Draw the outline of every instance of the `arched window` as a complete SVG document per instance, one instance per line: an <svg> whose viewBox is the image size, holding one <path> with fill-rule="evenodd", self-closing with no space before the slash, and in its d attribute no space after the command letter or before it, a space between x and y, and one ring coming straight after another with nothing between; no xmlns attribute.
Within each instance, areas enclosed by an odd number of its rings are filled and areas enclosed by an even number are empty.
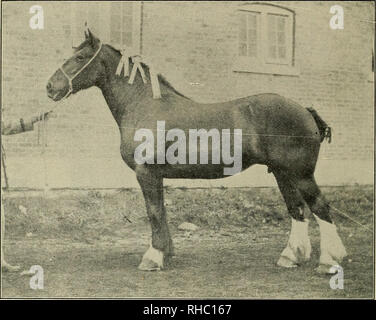
<svg viewBox="0 0 376 320"><path fill-rule="evenodd" d="M264 73L294 73L294 55L295 15L292 10L275 5L269 4L256 3L240 5L237 10L238 28L238 53L237 63L239 71L252 71Z"/></svg>

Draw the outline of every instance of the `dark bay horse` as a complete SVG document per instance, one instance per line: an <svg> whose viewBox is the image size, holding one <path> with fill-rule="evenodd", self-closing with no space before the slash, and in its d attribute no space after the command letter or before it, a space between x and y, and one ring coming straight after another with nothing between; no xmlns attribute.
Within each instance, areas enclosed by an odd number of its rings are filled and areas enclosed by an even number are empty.
<svg viewBox="0 0 376 320"><path fill-rule="evenodd" d="M292 219L292 227L287 246L281 254L278 265L285 267L294 267L310 258L311 248L308 232L308 220L304 215L305 203L309 207L320 227L321 241L321 253L319 271L327 272L340 263L346 253L329 213L330 208L314 179L314 173L321 143L331 131L315 110L305 108L290 100L275 94L259 94L222 103L206 104L199 104L186 97L174 89L165 78L159 75L161 99L153 99L150 81L145 84L138 72L133 84L128 84L128 78L115 74L122 54L112 47L101 43L89 30L85 35L85 40L75 51L74 55L65 62L53 75L47 83L47 95L56 102L81 90L96 86L102 91L104 97L119 128L121 139L120 152L124 161L135 173L143 193L152 230L152 241L139 266L140 270L158 270L164 267L169 258L173 253L173 247L166 219L166 212L164 204L163 178L212 179L224 177L224 163L212 164L138 164L135 160L134 154L139 142L134 141L135 132L139 129L147 128L156 133L157 121L165 121L166 131L178 127L188 135L189 128L206 129L242 129L242 169L244 170L254 164L266 165L275 177ZM147 80L151 79L148 65L142 64ZM133 66L133 60L129 59L130 70Z"/></svg>

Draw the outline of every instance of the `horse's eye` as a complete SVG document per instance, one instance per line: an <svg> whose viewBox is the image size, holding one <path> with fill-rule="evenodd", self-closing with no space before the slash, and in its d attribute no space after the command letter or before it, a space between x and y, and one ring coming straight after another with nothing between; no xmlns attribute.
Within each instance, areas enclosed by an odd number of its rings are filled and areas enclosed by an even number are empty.
<svg viewBox="0 0 376 320"><path fill-rule="evenodd" d="M84 56L80 55L76 57L78 61L80 61L84 60Z"/></svg>

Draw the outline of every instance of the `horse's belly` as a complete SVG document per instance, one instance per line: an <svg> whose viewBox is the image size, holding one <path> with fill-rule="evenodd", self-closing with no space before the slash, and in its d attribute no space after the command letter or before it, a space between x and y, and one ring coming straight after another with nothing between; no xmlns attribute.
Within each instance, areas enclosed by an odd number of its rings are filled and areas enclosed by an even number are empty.
<svg viewBox="0 0 376 320"><path fill-rule="evenodd" d="M231 176L240 172L250 167L253 163L247 163L246 166L242 165L239 167L234 169L234 165L212 164L177 164L171 165L167 164L163 165L151 165L156 171L165 178L178 179L216 179L225 178ZM224 169L231 169L229 173Z"/></svg>

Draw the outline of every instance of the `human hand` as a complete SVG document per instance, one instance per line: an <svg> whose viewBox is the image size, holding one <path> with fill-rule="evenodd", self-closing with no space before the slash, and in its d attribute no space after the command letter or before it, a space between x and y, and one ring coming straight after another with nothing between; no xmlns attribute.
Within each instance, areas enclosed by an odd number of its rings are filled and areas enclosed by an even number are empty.
<svg viewBox="0 0 376 320"><path fill-rule="evenodd" d="M32 118L32 123L34 123L44 119L44 120L48 120L51 112L53 111L47 111L49 112L42 113L39 115Z"/></svg>

